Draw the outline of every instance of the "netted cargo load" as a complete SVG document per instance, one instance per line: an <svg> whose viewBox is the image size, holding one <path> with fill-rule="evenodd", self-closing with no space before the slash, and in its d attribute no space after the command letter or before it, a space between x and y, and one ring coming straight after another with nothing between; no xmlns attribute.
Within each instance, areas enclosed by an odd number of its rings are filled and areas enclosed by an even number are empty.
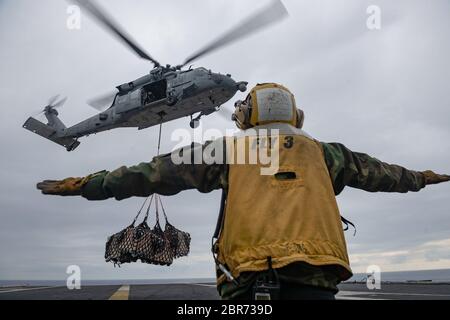
<svg viewBox="0 0 450 320"><path fill-rule="evenodd" d="M152 195L150 200L145 217L142 223L137 226L135 226L137 220L145 206L146 202L142 206L133 222L130 226L108 238L105 251L105 260L119 266L124 263L136 262L139 260L143 263L166 266L170 266L175 258L186 256L189 254L191 237L188 233L179 230L169 223L166 213L159 195ZM152 230L147 223L151 207L153 201L155 201L156 221L155 227ZM165 228L163 232L159 219L159 204L161 205L165 220Z"/></svg>

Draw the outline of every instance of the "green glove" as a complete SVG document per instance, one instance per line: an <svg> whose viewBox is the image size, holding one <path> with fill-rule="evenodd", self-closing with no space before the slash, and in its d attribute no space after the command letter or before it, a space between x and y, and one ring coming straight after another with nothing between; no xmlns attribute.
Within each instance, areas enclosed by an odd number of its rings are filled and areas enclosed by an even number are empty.
<svg viewBox="0 0 450 320"><path fill-rule="evenodd" d="M58 181L52 180L46 180L37 184L37 189L41 190L43 194L49 195L72 196L81 196L82 187L90 180L90 176L82 178L69 178L62 180Z"/></svg>
<svg viewBox="0 0 450 320"><path fill-rule="evenodd" d="M445 175L437 174L430 170L429 170L422 172L425 178L425 184L428 185L436 184L444 182L450 181L450 177L449 175Z"/></svg>

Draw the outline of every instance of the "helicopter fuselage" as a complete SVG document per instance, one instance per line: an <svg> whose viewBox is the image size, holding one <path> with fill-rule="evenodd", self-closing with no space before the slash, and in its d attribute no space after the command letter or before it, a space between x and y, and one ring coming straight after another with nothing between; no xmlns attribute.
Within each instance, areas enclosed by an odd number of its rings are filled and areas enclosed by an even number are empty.
<svg viewBox="0 0 450 320"><path fill-rule="evenodd" d="M140 130L183 117L191 116L197 113L207 115L217 111L218 107L230 100L238 90L246 91L246 82L235 82L230 75L224 75L200 68L183 71L170 69L166 73L163 68L156 68L150 74L129 83L123 84L117 87L118 92L111 107L103 112L69 128L65 128L56 132L58 137L66 137L77 138L121 127L135 127Z"/></svg>

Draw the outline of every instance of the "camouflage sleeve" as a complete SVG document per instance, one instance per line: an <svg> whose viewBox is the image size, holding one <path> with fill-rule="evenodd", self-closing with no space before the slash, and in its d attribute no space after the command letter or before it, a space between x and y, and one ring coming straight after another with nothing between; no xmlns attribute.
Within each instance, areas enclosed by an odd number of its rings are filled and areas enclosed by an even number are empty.
<svg viewBox="0 0 450 320"><path fill-rule="evenodd" d="M409 191L418 191L425 187L425 180L423 175L419 172L413 171L397 165L388 164L366 154L351 151L341 144L335 143L321 143L324 151L325 161L331 177L334 189L336 195L342 192L345 186L349 186L371 192L396 192L405 193Z"/></svg>
<svg viewBox="0 0 450 320"><path fill-rule="evenodd" d="M122 200L134 196L145 197L155 193L163 195L174 195L184 190L195 189L203 193L211 192L211 191L225 187L227 170L225 165L216 163L208 164L203 161L185 163L179 164L175 164L172 160L171 154L168 154L156 157L150 163L142 163L136 166L128 167L122 167L112 172L104 171L93 175L88 182L83 188L81 195L89 200L103 200L114 197L118 200ZM199 148L201 152L208 144L202 145L189 146L176 151L179 154L191 158Z"/></svg>

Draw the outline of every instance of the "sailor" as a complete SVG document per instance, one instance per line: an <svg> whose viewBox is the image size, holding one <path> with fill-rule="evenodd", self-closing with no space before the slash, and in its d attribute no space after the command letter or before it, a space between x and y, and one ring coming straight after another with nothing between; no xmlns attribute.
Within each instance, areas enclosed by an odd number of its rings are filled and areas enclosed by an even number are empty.
<svg viewBox="0 0 450 320"><path fill-rule="evenodd" d="M67 196L81 196L89 200L104 200L110 198L121 200L131 197L147 197L155 193L163 195L174 195L184 190L195 189L203 193L223 189L223 199L213 247L214 260L217 266L217 287L222 299L333 299L338 291L337 285L352 276L342 222L348 225L349 221L341 217L335 198L347 186L371 192L416 192L428 185L449 181L450 176L437 174L432 171L419 172L383 162L366 154L351 151L341 144L319 142L303 131L304 113L296 107L294 95L279 83L258 84L243 101L236 102L233 120L242 131L234 137L222 139L225 143L225 150L238 152L241 147L248 151L253 148L264 150L277 155L277 165L274 170L263 171L267 163L244 161L231 161L227 152L227 161L208 161L175 163L173 155L188 154L206 150L214 141L201 145L192 145L172 153L156 157L152 161L131 167L123 167L111 172L105 171L80 178L41 182L37 186L44 194ZM262 143L262 132L266 135L268 131L276 133L269 136L270 143Z"/></svg>

